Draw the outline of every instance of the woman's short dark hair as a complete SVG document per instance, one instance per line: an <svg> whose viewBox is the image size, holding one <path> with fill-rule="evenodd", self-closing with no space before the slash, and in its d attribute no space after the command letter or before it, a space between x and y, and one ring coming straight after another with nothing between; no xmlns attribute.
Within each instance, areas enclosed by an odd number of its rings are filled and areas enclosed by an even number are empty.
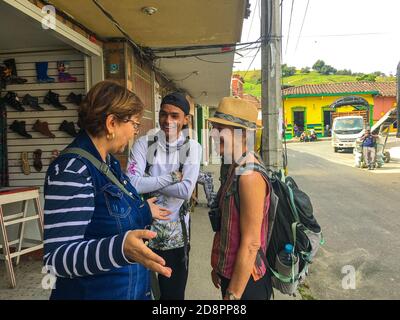
<svg viewBox="0 0 400 320"><path fill-rule="evenodd" d="M90 134L94 136L100 136L105 134L106 117L111 114L115 115L117 119L127 119L135 115L142 115L144 108L144 106L140 99L132 92L124 87L113 81L101 81L92 87L81 104L78 111L78 125Z"/></svg>

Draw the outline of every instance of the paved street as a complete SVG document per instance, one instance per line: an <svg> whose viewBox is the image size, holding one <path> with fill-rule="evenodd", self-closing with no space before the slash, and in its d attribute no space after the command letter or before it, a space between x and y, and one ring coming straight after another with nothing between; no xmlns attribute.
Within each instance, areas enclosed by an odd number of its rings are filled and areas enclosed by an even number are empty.
<svg viewBox="0 0 400 320"><path fill-rule="evenodd" d="M399 281L400 241L398 236L400 232L399 209L400 201L398 196L400 185L400 164L395 162L387 163L384 168L371 171L353 168L353 155L341 153L334 154L329 142L316 142L318 143L288 144L289 174L293 176L303 190L308 193L312 200L316 216L323 229L326 243L318 253L316 261L311 267L311 274L308 280L313 296L318 299L400 299ZM345 265L353 266L356 271L356 290L343 290L341 281L345 275L340 272ZM389 146L394 152L399 147L399 141L392 138Z"/></svg>

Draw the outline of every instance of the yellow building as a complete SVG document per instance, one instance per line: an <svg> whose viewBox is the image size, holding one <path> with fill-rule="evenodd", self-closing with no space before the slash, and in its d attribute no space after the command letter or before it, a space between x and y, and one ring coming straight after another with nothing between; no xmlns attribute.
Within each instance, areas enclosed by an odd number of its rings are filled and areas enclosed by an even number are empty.
<svg viewBox="0 0 400 320"><path fill-rule="evenodd" d="M335 101L346 96L356 96L364 98L369 104L370 125L377 120L374 116L374 106L377 97L380 97L388 85L387 83L361 82L351 82L347 83L335 83L312 85L306 85L288 88L282 91L283 97L284 119L286 127L286 138L291 139L294 135L294 129L295 123L300 131L314 129L319 137L326 136L327 133L325 129L328 124L331 129L331 113L335 111L330 109L330 105ZM342 107L335 112L351 112L354 107Z"/></svg>

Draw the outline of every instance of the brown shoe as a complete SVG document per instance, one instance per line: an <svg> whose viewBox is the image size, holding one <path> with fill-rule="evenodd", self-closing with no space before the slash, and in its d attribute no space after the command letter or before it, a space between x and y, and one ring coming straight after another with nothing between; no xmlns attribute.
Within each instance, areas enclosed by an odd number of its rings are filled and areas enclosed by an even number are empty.
<svg viewBox="0 0 400 320"><path fill-rule="evenodd" d="M28 153L26 152L22 152L21 154L22 170L25 175L29 175L31 173L30 168L30 166L28 160Z"/></svg>
<svg viewBox="0 0 400 320"><path fill-rule="evenodd" d="M51 138L55 138L55 136L54 134L50 132L47 122L42 122L39 120L37 120L35 124L33 126L33 130L34 130L41 133L46 136Z"/></svg>
<svg viewBox="0 0 400 320"><path fill-rule="evenodd" d="M36 170L36 171L40 172L42 170L43 166L41 159L42 154L42 150L40 149L38 149L33 152L34 165L33 163L33 165Z"/></svg>

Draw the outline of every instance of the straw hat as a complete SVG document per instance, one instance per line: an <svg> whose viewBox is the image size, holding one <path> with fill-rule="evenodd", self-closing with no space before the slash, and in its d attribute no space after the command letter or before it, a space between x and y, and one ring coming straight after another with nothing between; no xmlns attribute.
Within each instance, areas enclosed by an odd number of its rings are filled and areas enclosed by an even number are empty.
<svg viewBox="0 0 400 320"><path fill-rule="evenodd" d="M257 124L258 112L257 107L252 103L248 101L241 99L237 97L224 97L221 101L215 113L214 117L208 119L209 122L217 123L225 125L243 128L250 130L255 130L258 128L262 128Z"/></svg>

